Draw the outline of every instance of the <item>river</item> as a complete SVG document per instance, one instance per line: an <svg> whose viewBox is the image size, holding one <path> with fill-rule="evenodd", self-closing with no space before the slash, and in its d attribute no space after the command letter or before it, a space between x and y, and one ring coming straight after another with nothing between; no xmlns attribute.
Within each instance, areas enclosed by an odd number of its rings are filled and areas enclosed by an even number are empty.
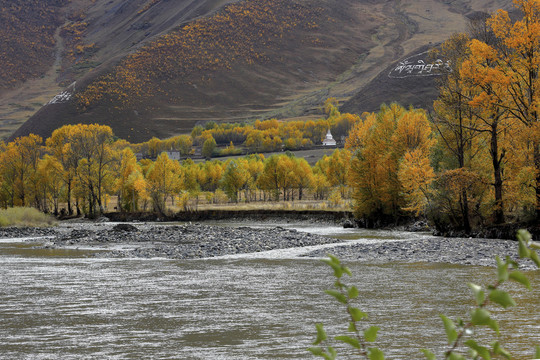
<svg viewBox="0 0 540 360"><path fill-rule="evenodd" d="M181 261L161 259L110 259L88 258L86 251L34 249L31 243L5 239L0 241L0 359L308 359L312 357L306 350L314 339L314 323L323 322L331 335L341 335L346 329L344 311L324 292L333 282L329 268L317 259L298 258L295 252L280 251L222 258ZM376 325L380 327L378 344L389 359L423 358L418 349L429 348L440 354L445 348L445 333L438 314L443 313L451 317L465 317L473 304L467 282L486 284L494 279L495 269L486 267L421 263L407 264L393 263L383 264L349 263L353 276L349 281L360 288L359 306L370 315L365 326ZM493 311L501 325L501 340L521 359L532 359L534 345L540 344L540 272L528 272L533 279L533 292L512 283L509 287L519 306L513 309ZM371 241L393 241L391 234L323 227L308 228L298 225L287 225L302 231L311 231L344 238ZM480 338L492 338L494 334L487 330Z"/></svg>

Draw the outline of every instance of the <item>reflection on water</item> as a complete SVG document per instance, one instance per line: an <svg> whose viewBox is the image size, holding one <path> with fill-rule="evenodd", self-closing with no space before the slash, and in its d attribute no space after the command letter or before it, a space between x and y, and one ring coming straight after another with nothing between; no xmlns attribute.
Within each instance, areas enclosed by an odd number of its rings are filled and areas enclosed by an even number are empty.
<svg viewBox="0 0 540 360"><path fill-rule="evenodd" d="M0 359L96 358L211 359L302 359L311 358L306 349L314 339L314 323L324 322L330 334L336 335L346 327L343 313L323 291L333 283L328 267L317 260L303 259L247 258L180 261L174 260L109 260L85 258L85 252L49 250L43 253L26 245L0 243ZM440 353L445 347L445 335L438 313L444 313L452 317L465 316L472 303L466 282L485 283L493 279L494 268L435 264L397 264L377 265L350 263L354 276L351 282L357 284L361 293L359 305L371 315L365 326L376 324L380 327L380 345L391 359L423 358L417 349L427 347ZM534 291L530 292L512 284L519 305L516 309L495 312L501 323L504 341L523 358L530 358L534 344L540 344L540 272L534 272Z"/></svg>

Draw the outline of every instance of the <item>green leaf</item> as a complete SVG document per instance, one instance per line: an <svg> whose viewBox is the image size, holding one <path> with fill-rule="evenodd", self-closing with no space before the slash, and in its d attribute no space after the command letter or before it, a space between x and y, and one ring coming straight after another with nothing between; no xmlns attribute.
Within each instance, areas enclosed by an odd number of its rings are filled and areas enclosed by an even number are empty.
<svg viewBox="0 0 540 360"><path fill-rule="evenodd" d="M496 289L497 290L492 290L489 295L490 300L498 304L504 308L506 308L510 306L515 306L516 304L509 294L506 292L502 290Z"/></svg>
<svg viewBox="0 0 540 360"><path fill-rule="evenodd" d="M526 275L519 271L514 271L509 274L509 278L512 280L522 284L523 285L528 289L531 290L530 282L527 276Z"/></svg>
<svg viewBox="0 0 540 360"><path fill-rule="evenodd" d="M452 360L466 360L466 358L461 355L454 352L451 352L448 357L447 359Z"/></svg>
<svg viewBox="0 0 540 360"><path fill-rule="evenodd" d="M311 347L307 349L314 355L317 356L322 356L322 355L324 352L322 348L318 347Z"/></svg>
<svg viewBox="0 0 540 360"><path fill-rule="evenodd" d="M376 341L377 337L377 333L380 328L376 326L371 326L370 328L364 331L364 337L367 342L372 342Z"/></svg>
<svg viewBox="0 0 540 360"><path fill-rule="evenodd" d="M354 322L350 322L349 324L348 331L351 332L356 332L357 330L356 324Z"/></svg>
<svg viewBox="0 0 540 360"><path fill-rule="evenodd" d="M330 359L335 359L337 357L337 353L335 349L334 348L329 346L328 349L328 351L331 357Z"/></svg>
<svg viewBox="0 0 540 360"><path fill-rule="evenodd" d="M509 256L506 256L505 260L513 269L517 269L519 266L519 264Z"/></svg>
<svg viewBox="0 0 540 360"><path fill-rule="evenodd" d="M502 347L498 341L497 341L492 344L493 348L493 353L499 355L501 355L507 358L507 359L511 359L512 357L510 353Z"/></svg>
<svg viewBox="0 0 540 360"><path fill-rule="evenodd" d="M350 299L355 299L359 296L359 292L357 287L355 286L351 286L348 290L348 295Z"/></svg>
<svg viewBox="0 0 540 360"><path fill-rule="evenodd" d="M539 257L537 252L535 251L531 251L530 253L530 257L537 266L538 267L540 268L540 257Z"/></svg>
<svg viewBox="0 0 540 360"><path fill-rule="evenodd" d="M360 321L365 318L367 318L367 314L359 309L354 307L349 307L349 309L348 310L354 322Z"/></svg>
<svg viewBox="0 0 540 360"><path fill-rule="evenodd" d="M321 260L331 267L334 271L334 276L337 278L341 278L343 274L343 270L341 265L340 264L328 259Z"/></svg>
<svg viewBox="0 0 540 360"><path fill-rule="evenodd" d="M540 359L540 346L537 346L536 349L535 353L535 357L533 358L537 359Z"/></svg>
<svg viewBox="0 0 540 360"><path fill-rule="evenodd" d="M481 286L471 283L468 284L468 285L471 289L472 290L475 297L476 302L478 306L482 305L484 303L485 299L485 293L482 288Z"/></svg>
<svg viewBox="0 0 540 360"><path fill-rule="evenodd" d="M457 338L457 333L456 328L454 322L445 316L441 314L440 316L442 320L443 321L449 344L453 344Z"/></svg>
<svg viewBox="0 0 540 360"><path fill-rule="evenodd" d="M380 349L376 348L369 348L369 359L372 360L384 360L384 354Z"/></svg>
<svg viewBox="0 0 540 360"><path fill-rule="evenodd" d="M469 340L464 343L468 346L473 350L477 352L477 354L486 360L491 360L490 351L485 347L479 345L473 340Z"/></svg>
<svg viewBox="0 0 540 360"><path fill-rule="evenodd" d="M315 342L314 341L313 345L318 345L327 339L327 335L324 329L323 330L323 325L322 323L318 323L317 325L316 323L317 336Z"/></svg>
<svg viewBox="0 0 540 360"><path fill-rule="evenodd" d="M353 347L358 349L362 348L361 347L359 340L355 338L348 336L338 336L334 338L338 341L341 341L348 344Z"/></svg>
<svg viewBox="0 0 540 360"><path fill-rule="evenodd" d="M473 325L481 326L486 325L490 325L491 321L490 313L486 310L482 308L477 308L472 311L471 317L471 321Z"/></svg>
<svg viewBox="0 0 540 360"><path fill-rule="evenodd" d="M350 276L352 276L351 270L347 267L342 267L343 272Z"/></svg>
<svg viewBox="0 0 540 360"><path fill-rule="evenodd" d="M504 282L509 279L508 278L509 274L508 273L508 264L504 262L497 256L496 258L498 271L498 279L500 283Z"/></svg>
<svg viewBox="0 0 540 360"><path fill-rule="evenodd" d="M529 258L530 256L530 250L527 245L527 242L520 239L519 241L518 252L520 258Z"/></svg>
<svg viewBox="0 0 540 360"><path fill-rule="evenodd" d="M427 359L428 360L436 360L436 356L430 350L426 349L421 349L420 351L424 354Z"/></svg>
<svg viewBox="0 0 540 360"><path fill-rule="evenodd" d="M522 241L527 244L532 240L532 236L527 230L521 229L517 231L517 237L519 241Z"/></svg>
<svg viewBox="0 0 540 360"><path fill-rule="evenodd" d="M540 250L540 243L536 242L532 242L532 240L529 244L530 248L533 249Z"/></svg>
<svg viewBox="0 0 540 360"><path fill-rule="evenodd" d="M488 325L491 329L497 333L498 336L499 334L499 326L497 321L493 319L492 319Z"/></svg>
<svg viewBox="0 0 540 360"><path fill-rule="evenodd" d="M347 304L347 300L348 301L346 296L340 292L335 290L325 290L326 293L332 296L337 299L340 303Z"/></svg>
<svg viewBox="0 0 540 360"><path fill-rule="evenodd" d="M340 265L340 259L335 256L331 254L327 254L327 255L330 259L330 261L338 265Z"/></svg>

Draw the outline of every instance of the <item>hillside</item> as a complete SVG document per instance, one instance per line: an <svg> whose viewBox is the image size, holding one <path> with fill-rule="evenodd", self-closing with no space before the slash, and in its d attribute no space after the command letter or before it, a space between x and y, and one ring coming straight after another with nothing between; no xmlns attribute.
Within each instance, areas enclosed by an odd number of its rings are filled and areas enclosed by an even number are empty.
<svg viewBox="0 0 540 360"><path fill-rule="evenodd" d="M0 45L0 65L0 90L5 90L27 80L43 75L54 62L54 55L55 43L54 34L62 22L61 10L63 6L67 4L68 0L51 0L47 1L37 0L27 0L23 2L12 0L0 0Z"/></svg>
<svg viewBox="0 0 540 360"><path fill-rule="evenodd" d="M392 79L387 76L405 58L422 52L454 33L466 29L466 15L474 11L489 11L509 4L504 1L445 1L326 0L158 1L79 1L70 3L67 20L60 32L64 47L55 82L67 87L47 87L60 95L41 108L16 132L15 136L34 132L47 137L56 127L69 123L98 123L110 125L118 136L134 141L145 140L152 136L165 137L188 131L197 123L208 121L238 121L272 117L283 118L309 116L320 113L319 108L326 97L335 96L345 103L343 110L358 112L375 109L382 102L399 101L405 104L423 105L431 103L434 94L432 77ZM4 123L26 120L1 105L0 120Z"/></svg>

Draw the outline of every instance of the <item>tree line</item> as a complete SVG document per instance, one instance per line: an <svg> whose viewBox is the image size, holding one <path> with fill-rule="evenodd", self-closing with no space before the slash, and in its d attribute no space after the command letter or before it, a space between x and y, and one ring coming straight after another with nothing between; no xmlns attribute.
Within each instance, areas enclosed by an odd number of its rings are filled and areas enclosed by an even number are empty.
<svg viewBox="0 0 540 360"><path fill-rule="evenodd" d="M107 125L66 125L54 131L44 142L39 136L32 134L1 145L0 160L0 203L3 207L22 206L33 206L45 212L59 213L64 205L66 214L84 214L88 216L96 216L104 212L108 198L116 195L119 211L131 211L150 210L165 214L171 205L186 208L188 200L203 197L209 202L232 201L289 201L305 199L307 194L320 200L326 199L334 187L339 194L339 198L348 196L349 192L345 174L350 154L347 150L336 150L332 156L325 156L314 166L310 166L305 159L295 157L291 152L267 157L255 154L238 159L223 161L208 161L197 164L190 159L179 161L170 159L165 151L159 154L156 159L142 159L138 161L131 144L123 140L115 140L112 130Z"/></svg>
<svg viewBox="0 0 540 360"><path fill-rule="evenodd" d="M42 148L42 140L34 134L3 145L0 160L2 171L0 202L5 206L30 204L48 211L64 199L71 214L72 204L90 214L101 213L106 196L118 195L120 209L133 211L141 207L161 211L173 200L183 202L193 194L207 193L209 199L221 190L230 201L287 200L303 198L307 192L315 199L324 199L331 193L347 198L352 193L355 214L369 224L394 221L404 216L428 217L440 228L461 228L467 232L476 227L507 222L536 220L540 214L540 126L538 110L540 78L540 4L533 1L518 0L514 3L523 16L513 21L505 11L471 20L468 34L456 34L446 41L432 56L447 58L452 69L440 78L438 97L431 112L392 104L382 106L379 112L360 115L340 114L334 98L324 103L327 119L309 122L258 121L251 125L233 124L209 124L205 127L196 127L191 134L165 140L152 139L146 143L133 145L123 140L115 141L110 128L96 125L67 126L55 131ZM288 142L320 141L327 127L347 135L346 148L322 159L312 168L304 160L283 154L265 158L255 153L269 150L265 144ZM210 141L210 148L229 142L228 151L234 152L235 142L239 142L255 154L241 159L196 164L189 160L179 163L162 154L163 146L173 145L188 153L194 145L205 147ZM156 155L156 160L137 160L134 153L143 149Z"/></svg>
<svg viewBox="0 0 540 360"><path fill-rule="evenodd" d="M326 117L315 120L301 121L278 121L277 119L257 120L252 123L224 123L208 122L204 126L198 125L194 127L190 135L180 135L162 140L154 137L145 142L130 145L135 152L154 159L163 151L178 151L182 157L186 157L193 154L195 147L200 147L203 156L208 159L218 156L238 155L242 153L254 154L266 152L275 152L285 150L297 150L310 149L321 144L329 129L338 142L343 143L352 128L360 119L359 115L339 112L336 98L328 98L324 104L324 110Z"/></svg>

